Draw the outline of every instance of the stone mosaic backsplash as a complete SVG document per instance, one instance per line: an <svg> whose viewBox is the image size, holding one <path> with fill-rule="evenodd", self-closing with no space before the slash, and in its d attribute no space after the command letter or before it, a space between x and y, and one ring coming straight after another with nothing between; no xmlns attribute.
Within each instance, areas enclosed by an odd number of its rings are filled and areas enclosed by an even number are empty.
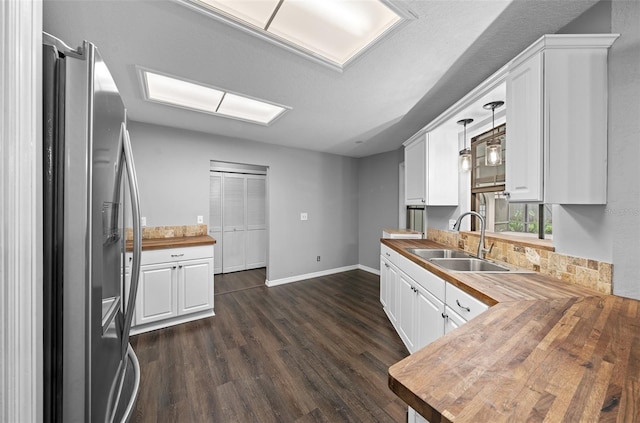
<svg viewBox="0 0 640 423"><path fill-rule="evenodd" d="M142 230L142 238L146 239L171 238L175 237L198 236L207 235L207 224L199 224L197 225L169 226L143 227ZM133 237L133 228L126 228L126 240L131 240Z"/></svg>
<svg viewBox="0 0 640 423"><path fill-rule="evenodd" d="M577 257L556 253L553 247L535 241L507 240L486 234L485 244L487 248L493 243L492 251L485 256L490 259L499 261L554 277L572 283L589 288L602 293L612 294L612 284L613 268L612 264L595 260ZM479 242L479 234L467 232L457 232L427 228L427 238L453 248L459 248L475 255Z"/></svg>

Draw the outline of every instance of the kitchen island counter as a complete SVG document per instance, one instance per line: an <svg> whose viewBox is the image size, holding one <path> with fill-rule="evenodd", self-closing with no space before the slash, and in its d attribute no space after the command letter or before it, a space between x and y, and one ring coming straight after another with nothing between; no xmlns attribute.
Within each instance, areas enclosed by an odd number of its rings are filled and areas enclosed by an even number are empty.
<svg viewBox="0 0 640 423"><path fill-rule="evenodd" d="M447 422L549 421L556 422L608 421L629 422L640 421L640 301L600 293L535 273L464 273L447 271L407 252L405 248L446 248L430 240L383 240L383 243L409 259L492 306L488 311L389 368L389 388L432 423Z"/></svg>

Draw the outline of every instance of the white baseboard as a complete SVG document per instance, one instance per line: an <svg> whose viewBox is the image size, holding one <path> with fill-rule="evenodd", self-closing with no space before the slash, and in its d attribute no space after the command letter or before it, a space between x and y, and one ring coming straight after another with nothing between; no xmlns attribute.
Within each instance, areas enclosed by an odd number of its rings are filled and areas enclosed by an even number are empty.
<svg viewBox="0 0 640 423"><path fill-rule="evenodd" d="M380 274L380 270L376 269L366 266L360 264L356 267L361 270L366 271L368 272L379 276Z"/></svg>
<svg viewBox="0 0 640 423"><path fill-rule="evenodd" d="M352 265L338 268L330 269L318 272L311 273L273 280L266 280L265 282L268 287L273 287L279 285L320 277L343 272L359 269L361 265Z"/></svg>

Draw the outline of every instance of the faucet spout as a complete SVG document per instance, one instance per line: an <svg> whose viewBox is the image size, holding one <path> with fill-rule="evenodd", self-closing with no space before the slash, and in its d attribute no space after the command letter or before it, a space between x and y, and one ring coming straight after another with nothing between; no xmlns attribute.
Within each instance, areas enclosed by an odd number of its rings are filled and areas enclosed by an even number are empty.
<svg viewBox="0 0 640 423"><path fill-rule="evenodd" d="M490 252L492 248L486 249L485 246L485 233L486 225L485 218L477 212L473 211L469 211L461 214L458 218L453 226L453 229L459 231L460 225L463 218L468 215L475 216L479 219L480 223L480 240L478 245L477 256L478 258L483 259L486 253Z"/></svg>

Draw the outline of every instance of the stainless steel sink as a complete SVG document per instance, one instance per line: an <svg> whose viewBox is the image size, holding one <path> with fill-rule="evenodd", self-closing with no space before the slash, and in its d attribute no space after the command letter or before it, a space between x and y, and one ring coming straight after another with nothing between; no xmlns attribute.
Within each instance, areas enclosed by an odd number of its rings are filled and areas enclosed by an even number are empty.
<svg viewBox="0 0 640 423"><path fill-rule="evenodd" d="M512 269L487 261L476 258L469 257L467 258L433 258L429 260L431 263L449 270L464 272L507 272L512 271Z"/></svg>
<svg viewBox="0 0 640 423"><path fill-rule="evenodd" d="M430 249L408 248L407 251L425 259L432 259L436 258L440 259L447 258L445 259L454 258L471 258L470 255L461 251L445 249Z"/></svg>

